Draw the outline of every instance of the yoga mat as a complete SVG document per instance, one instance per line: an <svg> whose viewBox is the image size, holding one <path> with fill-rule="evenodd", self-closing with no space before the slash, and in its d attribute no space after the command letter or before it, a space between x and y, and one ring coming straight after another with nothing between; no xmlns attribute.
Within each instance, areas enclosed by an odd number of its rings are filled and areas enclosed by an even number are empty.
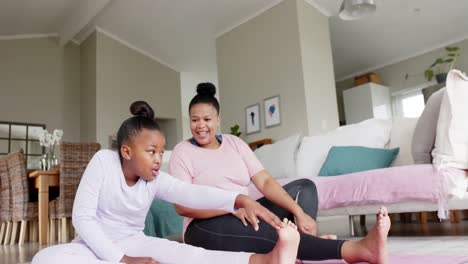
<svg viewBox="0 0 468 264"><path fill-rule="evenodd" d="M389 256L389 264L464 264L468 263L468 256ZM345 264L346 262L339 260L315 261L302 261L298 260L295 264L302 264L300 263L307 264ZM367 262L362 262L365 263Z"/></svg>

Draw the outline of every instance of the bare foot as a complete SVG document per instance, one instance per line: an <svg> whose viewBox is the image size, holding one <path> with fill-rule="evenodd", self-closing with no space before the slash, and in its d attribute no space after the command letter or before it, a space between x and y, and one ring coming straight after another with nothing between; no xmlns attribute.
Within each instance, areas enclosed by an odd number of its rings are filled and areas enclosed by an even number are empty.
<svg viewBox="0 0 468 264"><path fill-rule="evenodd" d="M377 217L377 222L371 229L367 236L361 240L357 241L347 241L343 244L342 253L343 258L346 262L351 263L362 261L378 264L388 264L387 238L391 223L386 207L381 207Z"/></svg>
<svg viewBox="0 0 468 264"><path fill-rule="evenodd" d="M297 226L292 222L284 218L283 222L283 226L277 231L279 236L276 245L271 253L273 257L273 262L270 263L279 264L294 264L297 256L299 242L300 238L299 232L297 230Z"/></svg>

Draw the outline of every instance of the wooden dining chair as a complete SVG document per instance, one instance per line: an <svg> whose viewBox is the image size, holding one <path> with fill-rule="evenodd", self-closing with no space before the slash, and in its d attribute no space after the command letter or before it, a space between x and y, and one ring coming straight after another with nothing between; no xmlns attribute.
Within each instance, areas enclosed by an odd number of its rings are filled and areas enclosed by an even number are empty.
<svg viewBox="0 0 468 264"><path fill-rule="evenodd" d="M11 188L9 179L6 156L0 158L0 220L1 224L0 235L0 245L9 243L11 233L12 221L11 194L10 189Z"/></svg>
<svg viewBox="0 0 468 264"><path fill-rule="evenodd" d="M19 241L19 245L24 244L26 232L27 224L33 225L37 225L38 219L38 202L30 202L29 197L28 179L25 161L25 156L23 151L21 148L19 151L8 154L6 158L7 160L7 166L11 188L12 218L12 230L10 244L14 244L16 242L18 223L21 221ZM38 231L37 227L29 236L36 237Z"/></svg>
<svg viewBox="0 0 468 264"><path fill-rule="evenodd" d="M54 222L58 219L58 231L49 229L51 234L58 234L58 243L64 243L68 242L71 231L72 226L70 221L72 214L72 210L76 192L82 176L85 170L87 165L93 156L100 148L100 144L96 143L80 143L64 142L59 145L60 153L59 161L60 165L59 197L49 203L49 209L51 222L50 223L50 227L55 229L56 224Z"/></svg>

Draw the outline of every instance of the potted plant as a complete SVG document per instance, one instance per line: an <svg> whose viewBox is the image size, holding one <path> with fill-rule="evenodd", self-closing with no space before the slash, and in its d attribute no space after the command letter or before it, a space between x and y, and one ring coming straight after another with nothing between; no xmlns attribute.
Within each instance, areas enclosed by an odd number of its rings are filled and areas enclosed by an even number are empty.
<svg viewBox="0 0 468 264"><path fill-rule="evenodd" d="M446 47L445 49L447 53L445 57L438 58L433 62L429 68L425 70L424 74L427 80L431 81L434 76L435 76L438 83L442 83L445 82L447 74L453 67L459 57L459 52L460 48L455 46L451 47Z"/></svg>
<svg viewBox="0 0 468 264"><path fill-rule="evenodd" d="M241 132L239 132L239 128L240 128L238 124L235 125L231 127L230 128L230 134L233 135L237 136L238 138L241 134Z"/></svg>

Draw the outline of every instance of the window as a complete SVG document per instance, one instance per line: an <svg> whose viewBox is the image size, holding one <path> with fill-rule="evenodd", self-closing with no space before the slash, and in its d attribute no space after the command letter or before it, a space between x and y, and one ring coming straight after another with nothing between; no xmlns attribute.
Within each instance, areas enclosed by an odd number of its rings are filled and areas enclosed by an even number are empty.
<svg viewBox="0 0 468 264"><path fill-rule="evenodd" d="M420 116L423 110L425 105L424 102L424 97L421 91L417 92L419 93L409 95L401 99L401 103L402 107L403 117L415 118Z"/></svg>
<svg viewBox="0 0 468 264"><path fill-rule="evenodd" d="M422 113L424 109L425 105L424 93L423 92L426 88L435 86L433 82L427 82L415 87L410 88L398 91L392 94L392 111L394 117L400 117L415 118L419 117Z"/></svg>
<svg viewBox="0 0 468 264"><path fill-rule="evenodd" d="M37 124L10 122L0 121L0 156L4 156L11 152L17 151L21 148L24 150L26 159L27 168L34 169L41 168L39 166L41 157L45 150L39 143L38 136L39 132L46 127L42 124Z"/></svg>

